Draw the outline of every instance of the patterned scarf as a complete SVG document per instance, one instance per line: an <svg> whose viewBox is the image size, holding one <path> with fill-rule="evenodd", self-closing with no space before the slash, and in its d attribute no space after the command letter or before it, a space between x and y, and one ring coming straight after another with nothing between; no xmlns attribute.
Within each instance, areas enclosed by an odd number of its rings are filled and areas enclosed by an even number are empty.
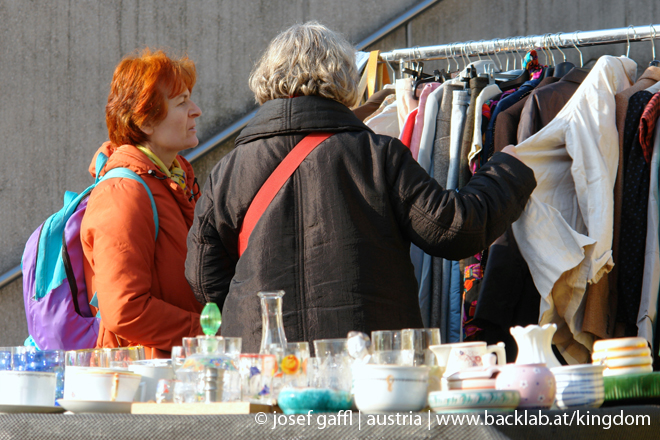
<svg viewBox="0 0 660 440"><path fill-rule="evenodd" d="M525 56L523 61L524 69L530 71L530 79L538 79L542 75L544 66L539 64L538 59L537 50L530 50Z"/></svg>
<svg viewBox="0 0 660 440"><path fill-rule="evenodd" d="M174 160L171 167L167 169L163 162L149 149L140 145L137 145L136 148L145 154L166 176L170 178L180 186L184 191L186 188L186 175L184 171L180 166L180 164L176 158Z"/></svg>

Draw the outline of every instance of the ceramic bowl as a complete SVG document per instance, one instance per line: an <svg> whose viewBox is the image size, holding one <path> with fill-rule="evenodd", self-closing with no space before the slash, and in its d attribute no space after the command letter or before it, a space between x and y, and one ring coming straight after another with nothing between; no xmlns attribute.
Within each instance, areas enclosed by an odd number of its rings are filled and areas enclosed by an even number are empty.
<svg viewBox="0 0 660 440"><path fill-rule="evenodd" d="M584 406L596 408L600 407L604 401L605 396L603 376L604 366L600 365L574 365L553 368L552 371L555 376L557 388L556 397L556 403L559 408L564 409L577 406Z"/></svg>
<svg viewBox="0 0 660 440"><path fill-rule="evenodd" d="M520 395L518 391L510 390L450 390L450 391L429 392L428 403L432 410L438 412L464 410L489 409L514 409L519 405L520 399Z"/></svg>
<svg viewBox="0 0 660 440"><path fill-rule="evenodd" d="M56 373L19 371L0 371L0 404L7 405L19 405L52 406L55 404L56 387L57 380Z"/></svg>
<svg viewBox="0 0 660 440"><path fill-rule="evenodd" d="M125 371L87 367L66 366L65 372L64 399L71 400L104 401L132 402L141 381L141 375Z"/></svg>
<svg viewBox="0 0 660 440"><path fill-rule="evenodd" d="M520 394L520 408L550 408L555 401L556 385L555 378L551 370L547 368L545 364L510 364L501 367L501 371L496 380L496 389L501 390L517 390Z"/></svg>
<svg viewBox="0 0 660 440"><path fill-rule="evenodd" d="M317 413L337 413L338 411L351 409L353 400L349 392L341 390L336 390L325 388L311 388L285 387L279 392L277 401L278 405L285 414L307 414L310 409Z"/></svg>
<svg viewBox="0 0 660 440"><path fill-rule="evenodd" d="M392 365L380 365L369 364L365 365L354 365L353 370L353 390L356 404L359 410L369 413L405 411L418 411L426 407L429 372L429 368L425 366L419 367Z"/></svg>

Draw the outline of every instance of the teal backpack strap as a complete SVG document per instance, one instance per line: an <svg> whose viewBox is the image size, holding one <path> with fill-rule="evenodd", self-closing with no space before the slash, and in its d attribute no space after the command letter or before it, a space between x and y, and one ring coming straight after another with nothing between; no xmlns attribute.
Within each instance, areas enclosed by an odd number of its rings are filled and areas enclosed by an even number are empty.
<svg viewBox="0 0 660 440"><path fill-rule="evenodd" d="M158 215L156 205L151 191L146 183L138 174L131 170L126 168L114 168L106 173L100 180L105 180L111 178L128 178L137 181L142 184L144 188L145 188L150 199L155 227L155 241L158 235L159 227ZM97 157L97 166L99 161Z"/></svg>
<svg viewBox="0 0 660 440"><path fill-rule="evenodd" d="M104 167L107 162L108 158L103 152L99 152L96 159L95 166L95 184L97 184L101 179L100 174Z"/></svg>

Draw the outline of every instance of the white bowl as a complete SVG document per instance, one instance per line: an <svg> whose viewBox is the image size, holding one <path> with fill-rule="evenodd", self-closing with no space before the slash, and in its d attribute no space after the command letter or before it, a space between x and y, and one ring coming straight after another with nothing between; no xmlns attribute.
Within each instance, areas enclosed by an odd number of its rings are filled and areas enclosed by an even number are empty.
<svg viewBox="0 0 660 440"><path fill-rule="evenodd" d="M353 370L353 390L356 404L359 410L369 413L405 411L418 411L426 407L429 372L429 367L414 367L394 365L368 365L354 365Z"/></svg>
<svg viewBox="0 0 660 440"><path fill-rule="evenodd" d="M7 405L23 405L46 406L54 406L55 402L56 384L56 373L19 371L0 371L0 404Z"/></svg>
<svg viewBox="0 0 660 440"><path fill-rule="evenodd" d="M565 366L553 368L552 371L555 376L557 388L556 389L556 404L561 409L578 406L584 406L596 408L600 407L603 403L605 397L603 375L604 366L598 365L585 364L581 365Z"/></svg>
<svg viewBox="0 0 660 440"><path fill-rule="evenodd" d="M104 401L131 402L140 384L141 375L126 371L89 367L65 366L65 380L63 398L67 400Z"/></svg>

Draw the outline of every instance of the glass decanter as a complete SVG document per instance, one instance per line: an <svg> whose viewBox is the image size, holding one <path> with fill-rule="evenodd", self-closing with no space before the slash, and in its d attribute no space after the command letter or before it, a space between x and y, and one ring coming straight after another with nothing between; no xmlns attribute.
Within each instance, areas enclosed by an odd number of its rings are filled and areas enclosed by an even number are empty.
<svg viewBox="0 0 660 440"><path fill-rule="evenodd" d="M282 314L282 298L286 292L281 291L259 292L258 295L261 301L262 319L262 337L260 349L260 354L270 354L270 349L272 344L278 344L283 347L286 347L287 341L284 330Z"/></svg>

